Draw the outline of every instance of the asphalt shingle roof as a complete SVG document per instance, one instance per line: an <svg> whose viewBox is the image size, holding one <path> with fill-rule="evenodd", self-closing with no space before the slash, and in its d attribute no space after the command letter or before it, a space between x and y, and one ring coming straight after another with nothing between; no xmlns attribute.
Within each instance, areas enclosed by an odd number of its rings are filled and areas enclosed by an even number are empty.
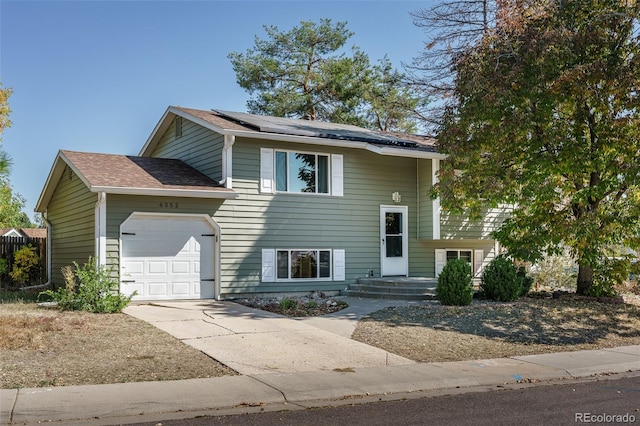
<svg viewBox="0 0 640 426"><path fill-rule="evenodd" d="M81 152L65 150L61 152L87 181L91 187L158 189L203 190L233 192L180 160L175 159L153 158L119 155Z"/></svg>

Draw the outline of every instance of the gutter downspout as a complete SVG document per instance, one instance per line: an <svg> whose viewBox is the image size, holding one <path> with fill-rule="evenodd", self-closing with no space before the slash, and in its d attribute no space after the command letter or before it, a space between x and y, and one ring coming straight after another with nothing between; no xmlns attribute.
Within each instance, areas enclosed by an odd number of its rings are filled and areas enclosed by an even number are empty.
<svg viewBox="0 0 640 426"><path fill-rule="evenodd" d="M47 228L47 275L48 281L47 279L46 285L48 286L52 284L52 237L53 233L52 224L48 221L46 212L42 214L42 218Z"/></svg>
<svg viewBox="0 0 640 426"><path fill-rule="evenodd" d="M235 135L231 134L224 134L224 145L222 151L222 178L220 182L225 188L232 189L233 185L232 184L232 148L235 142Z"/></svg>
<svg viewBox="0 0 640 426"><path fill-rule="evenodd" d="M95 235L96 241L95 252L97 259L97 267L103 267L107 265L106 235L106 205L107 197L106 192L98 192L98 200L95 207Z"/></svg>
<svg viewBox="0 0 640 426"><path fill-rule="evenodd" d="M440 213L440 198L435 198L432 203L433 217L432 227L433 225L432 237L434 240L438 240L441 238L440 227L440 222L441 218ZM437 184L439 179L440 159L432 159L432 186Z"/></svg>

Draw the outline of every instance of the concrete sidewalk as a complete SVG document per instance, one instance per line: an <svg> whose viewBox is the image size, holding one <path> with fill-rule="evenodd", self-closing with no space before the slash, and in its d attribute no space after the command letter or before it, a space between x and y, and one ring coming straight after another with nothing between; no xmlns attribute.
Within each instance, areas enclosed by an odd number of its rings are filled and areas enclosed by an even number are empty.
<svg viewBox="0 0 640 426"><path fill-rule="evenodd" d="M640 345L603 350L572 352L459 362L420 364L350 340L349 336L358 318L368 311L379 309L387 305L355 300L342 314L306 320L290 319L226 302L190 302L168 303L164 306L134 305L127 308L127 313L144 319L189 343L215 353L214 357L235 369L246 371L239 376L160 382L0 390L0 418L3 424L33 424L58 420L67 424L122 424L176 418L188 418L205 414L216 415L234 413L340 405L342 401L391 399L437 391L478 390L572 378L584 378L602 374L640 372ZM274 344L281 352L265 347Z"/></svg>

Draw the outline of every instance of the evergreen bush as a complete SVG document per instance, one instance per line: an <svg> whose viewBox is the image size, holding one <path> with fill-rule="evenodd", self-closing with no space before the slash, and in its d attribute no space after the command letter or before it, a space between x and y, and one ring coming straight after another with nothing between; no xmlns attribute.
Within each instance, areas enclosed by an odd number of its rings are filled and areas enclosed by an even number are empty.
<svg viewBox="0 0 640 426"><path fill-rule="evenodd" d="M513 261L504 256L499 256L492 260L484 270L481 280L480 289L484 297L491 300L505 302L510 302L518 299L529 291L533 283L533 279L527 276L524 268L517 269L514 264Z"/></svg>
<svg viewBox="0 0 640 426"><path fill-rule="evenodd" d="M456 305L463 306L468 305L472 302L473 296L473 289L470 265L464 259L457 259L447 262L438 278L438 283L436 289L436 296L442 305Z"/></svg>

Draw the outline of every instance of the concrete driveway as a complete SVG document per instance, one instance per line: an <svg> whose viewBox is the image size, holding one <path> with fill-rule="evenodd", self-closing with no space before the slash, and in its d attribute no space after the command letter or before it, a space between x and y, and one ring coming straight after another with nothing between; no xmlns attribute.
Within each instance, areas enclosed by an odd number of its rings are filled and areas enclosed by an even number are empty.
<svg viewBox="0 0 640 426"><path fill-rule="evenodd" d="M133 304L124 309L125 313L145 321L170 334L244 375L279 372L284 373L324 370L348 370L357 368L415 364L413 361L350 339L351 334L359 318L364 314L389 306L403 304L407 302L366 300L354 298L346 298L349 308L338 313L316 318L294 319L247 307L228 301L188 301L156 302L148 304Z"/></svg>

